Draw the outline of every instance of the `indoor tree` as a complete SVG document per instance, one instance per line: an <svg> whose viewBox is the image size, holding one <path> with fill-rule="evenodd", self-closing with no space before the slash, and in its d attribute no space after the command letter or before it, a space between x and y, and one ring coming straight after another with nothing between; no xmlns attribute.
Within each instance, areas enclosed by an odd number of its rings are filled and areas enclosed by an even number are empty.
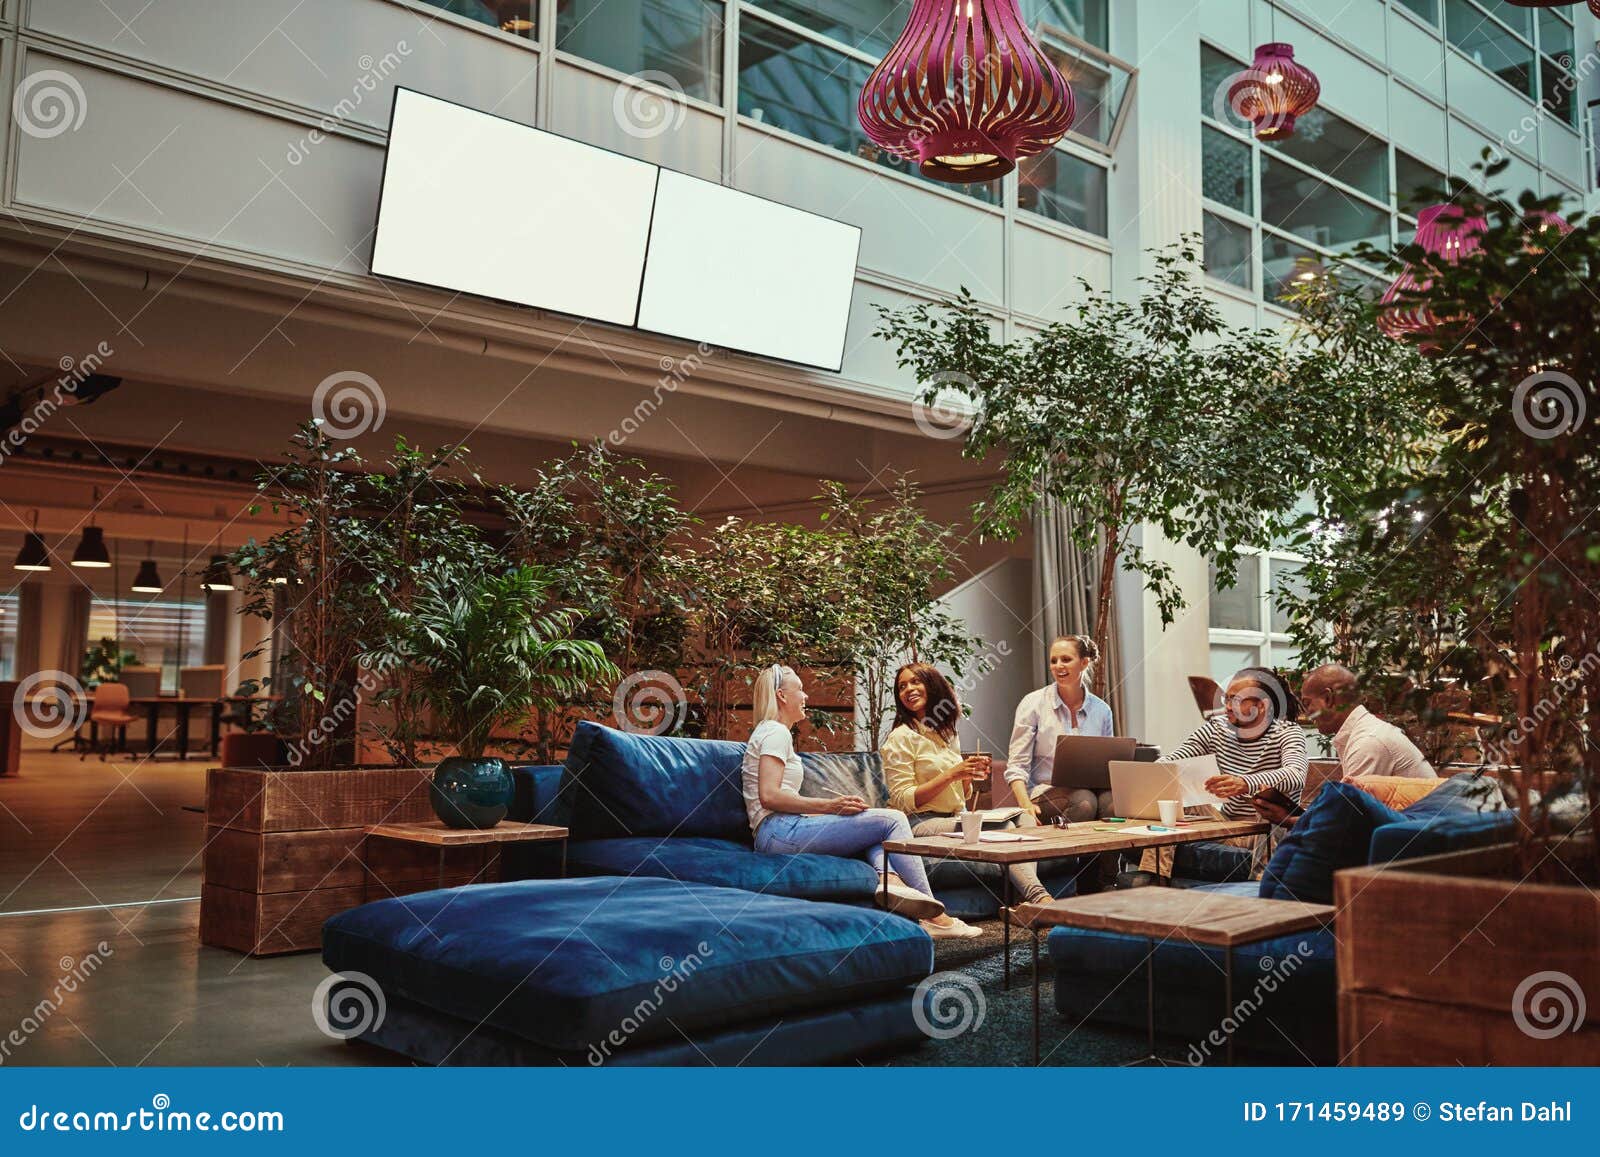
<svg viewBox="0 0 1600 1157"><path fill-rule="evenodd" d="M991 315L965 290L952 301L881 311L877 335L895 344L899 365L913 370L928 404L954 392L973 408L963 452L970 458L998 457L1000 480L975 510L980 531L1013 538L1029 521L1039 501L1056 501L1076 514L1076 542L1099 562L1094 639L1106 654L1112 625L1106 613L1118 568L1141 574L1166 625L1186 603L1169 564L1146 553L1135 531L1153 525L1168 539L1216 555L1219 582L1231 583L1240 548L1266 546L1290 524L1308 496L1315 505L1382 452L1391 420L1392 367L1380 355L1367 362L1325 349L1306 332L1296 341L1264 329L1228 327L1199 279L1194 237L1154 252L1138 298L1124 301L1082 282L1082 294L1062 318L1032 336L1006 343L993 337ZM1104 667L1096 670L1097 692L1104 693Z"/></svg>

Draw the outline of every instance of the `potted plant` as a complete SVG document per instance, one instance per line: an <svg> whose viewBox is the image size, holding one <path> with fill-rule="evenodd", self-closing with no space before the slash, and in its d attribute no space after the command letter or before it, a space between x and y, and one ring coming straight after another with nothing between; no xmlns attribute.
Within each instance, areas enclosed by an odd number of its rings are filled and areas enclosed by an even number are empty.
<svg viewBox="0 0 1600 1157"><path fill-rule="evenodd" d="M1327 525L1303 544L1312 557L1295 623L1301 638L1329 656L1403 681L1422 710L1444 694L1500 722L1488 740L1515 814L1506 844L1340 873L1336 879L1340 941L1341 1034L1354 1063L1598 1063L1600 1026L1579 1011L1600 994L1600 859L1591 818L1600 804L1600 747L1594 743L1600 692L1600 550L1585 521L1600 503L1600 339L1588 313L1600 268L1600 221L1559 221L1559 200L1508 196L1454 183L1434 198L1452 205L1456 242L1432 252L1412 243L1397 255L1410 267L1393 297L1327 334L1333 345L1352 350L1372 341L1378 319L1430 355L1413 383L1428 421L1414 438L1391 446L1384 468L1337 501ZM1484 167L1488 179L1504 170L1504 162Z"/></svg>
<svg viewBox="0 0 1600 1157"><path fill-rule="evenodd" d="M368 656L370 662L408 666L414 673L413 686L432 714L438 731L455 745L457 753L441 761L434 771L430 794L435 813L448 827L488 829L503 819L512 796L512 779L504 761L487 753L498 732L525 723L532 711L619 677L598 643L570 637L577 611L549 605L550 577L537 567L520 566L502 575L485 570L446 584L435 571L423 574L409 609L392 611L387 641Z"/></svg>
<svg viewBox="0 0 1600 1157"><path fill-rule="evenodd" d="M118 681L124 667L137 663L137 657L134 653L123 650L117 640L110 638L101 638L97 644L87 649L83 657L80 670L80 679L84 686L92 688L100 683Z"/></svg>

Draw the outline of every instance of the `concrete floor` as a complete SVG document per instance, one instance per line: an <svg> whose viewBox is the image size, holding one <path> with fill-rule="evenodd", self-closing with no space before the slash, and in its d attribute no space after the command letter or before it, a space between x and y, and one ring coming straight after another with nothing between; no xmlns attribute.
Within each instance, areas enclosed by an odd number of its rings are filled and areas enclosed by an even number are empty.
<svg viewBox="0 0 1600 1157"><path fill-rule="evenodd" d="M319 1032L312 1018L312 994L328 974L316 952L256 960L198 944L202 815L183 808L201 804L206 760L148 762L129 758L79 761L74 755L26 751L20 779L0 779L0 1065L388 1065L405 1062L381 1050L334 1041ZM1026 1064L1029 991L1023 948L1013 950L1020 981L1010 993L1000 992L1000 927L991 920L982 940L938 943L938 969L966 971L980 982L988 1005L987 1023L959 1040L930 1042L891 1064ZM1045 1046L1049 1065L1114 1064L1141 1051L1135 1036L1065 1026L1047 1015Z"/></svg>

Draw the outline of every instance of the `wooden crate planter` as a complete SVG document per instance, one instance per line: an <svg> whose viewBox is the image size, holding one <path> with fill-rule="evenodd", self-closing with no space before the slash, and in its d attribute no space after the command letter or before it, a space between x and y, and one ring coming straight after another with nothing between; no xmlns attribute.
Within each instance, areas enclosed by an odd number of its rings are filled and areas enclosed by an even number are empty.
<svg viewBox="0 0 1600 1157"><path fill-rule="evenodd" d="M202 943L257 956L321 948L321 925L328 917L363 902L362 841L367 827L384 822L416 822L433 818L428 796L430 769L374 768L319 771L221 767L208 771L206 844L203 854L200 936ZM378 842L370 846L371 898L406 894L439 886L439 859L433 850ZM469 882L483 865L482 848L461 848L446 853L445 886Z"/></svg>
<svg viewBox="0 0 1600 1157"><path fill-rule="evenodd" d="M1339 872L1336 876L1340 1046L1347 1065L1600 1065L1600 897L1573 881L1572 886L1519 883L1513 847L1506 845ZM1549 972L1569 978L1557 983L1585 994L1588 1018L1576 1029L1543 1040L1526 1033L1512 1014L1519 988L1535 974ZM1523 993L1523 1008L1548 982L1534 982Z"/></svg>

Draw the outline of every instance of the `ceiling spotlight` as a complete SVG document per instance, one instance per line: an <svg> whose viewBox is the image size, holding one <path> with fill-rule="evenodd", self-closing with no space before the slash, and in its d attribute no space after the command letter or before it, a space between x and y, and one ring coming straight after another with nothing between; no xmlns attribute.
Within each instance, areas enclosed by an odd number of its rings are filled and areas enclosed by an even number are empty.
<svg viewBox="0 0 1600 1157"><path fill-rule="evenodd" d="M72 566L81 568L98 569L109 568L112 564L104 538L103 529L96 526L86 526L83 531L82 535L70 561Z"/></svg>
<svg viewBox="0 0 1600 1157"><path fill-rule="evenodd" d="M158 572L156 563L153 557L146 557L142 562L131 586L132 593L158 594L163 592L164 587ZM153 542L147 542L147 554L153 555Z"/></svg>

